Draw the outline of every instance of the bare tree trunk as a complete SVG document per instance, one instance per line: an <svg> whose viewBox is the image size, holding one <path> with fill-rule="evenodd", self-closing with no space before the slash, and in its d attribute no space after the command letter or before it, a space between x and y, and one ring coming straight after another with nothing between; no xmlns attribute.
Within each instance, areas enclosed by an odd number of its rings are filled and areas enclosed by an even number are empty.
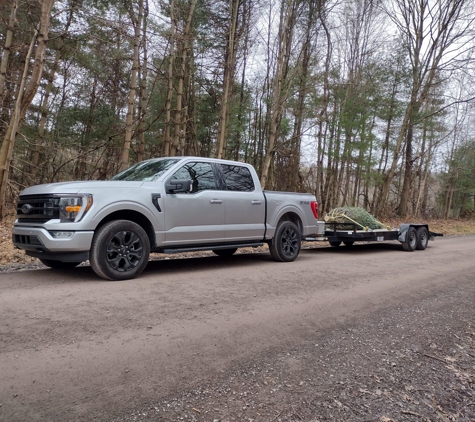
<svg viewBox="0 0 475 422"><path fill-rule="evenodd" d="M149 11L148 0L144 0L144 10L142 34L142 41L143 59L139 81L139 121L137 129L138 135L138 141L137 162L140 162L144 160L145 148L145 121L147 110L146 92L147 84L148 67L147 34L148 13Z"/></svg>
<svg viewBox="0 0 475 422"><path fill-rule="evenodd" d="M44 65L46 48L48 40L48 35L50 24L51 11L55 0L44 0L41 5L41 16L38 29L33 38L25 62L24 71L18 91L14 110L4 139L0 151L0 218L3 218L5 213L5 203L8 178L15 142L21 121L26 114L28 108L37 92L42 77ZM28 73L29 62L29 61L36 43L35 58L31 76L27 85L26 81Z"/></svg>
<svg viewBox="0 0 475 422"><path fill-rule="evenodd" d="M439 71L440 64L445 57L444 67L448 68L458 60L456 53L464 46L463 38L468 37L473 25L473 18L470 3L463 0L438 1L436 6L428 0L394 0L395 10L387 12L393 22L404 35L408 46L412 69L412 76L411 97L406 109L403 123L400 130L396 146L395 156L389 172L385 179L380 206L387 200L389 190L397 163L398 153L406 136L406 162L405 179L402 189L398 212L400 216L406 216L410 186L410 174L412 170L412 134L417 118L417 114L428 97L429 92ZM473 40L473 34L469 35Z"/></svg>
<svg viewBox="0 0 475 422"><path fill-rule="evenodd" d="M288 166L289 170L289 179L287 184L288 190L293 191L299 190L300 178L300 161L303 123L304 123L305 104L308 94L310 65L312 45L312 34L315 29L315 14L314 5L310 4L308 9L307 22L301 53L301 57L302 55L298 85L298 91L297 104L295 112L293 132L290 144L290 153Z"/></svg>
<svg viewBox="0 0 475 422"><path fill-rule="evenodd" d="M238 17L238 13L240 4L240 0L229 0L230 14L230 19L228 39L225 56L223 84L223 90L221 100L220 114L218 128L216 158L224 158L225 140L227 131L228 104L231 94L232 84L234 77L235 71L237 50L236 45L236 32Z"/></svg>
<svg viewBox="0 0 475 422"><path fill-rule="evenodd" d="M185 29L183 36L183 40L181 48L181 55L180 72L178 78L176 101L175 122L174 133L170 152L170 156L175 156L180 148L180 133L182 129L182 111L183 88L186 70L186 63L188 48L191 36L191 25L195 7L197 0L191 0L191 2Z"/></svg>
<svg viewBox="0 0 475 422"><path fill-rule="evenodd" d="M13 3L11 7L11 11L7 27L4 46L3 51L2 59L0 63L0 100L2 100L4 94L6 73L9 59L12 42L13 36L13 29L15 24L16 18L16 13L18 6L18 0L13 0Z"/></svg>
<svg viewBox="0 0 475 422"><path fill-rule="evenodd" d="M64 30L61 35L59 44L51 70L48 76L48 80L41 108L41 117L38 129L38 134L31 162L31 165L26 167L27 171L32 182L37 183L35 181L43 150L44 150L44 136L47 118L49 113L48 105L50 96L53 88L53 83L59 64L59 63L63 56L65 43L65 39L71 25L75 9L75 4L71 4L66 24Z"/></svg>
<svg viewBox="0 0 475 422"><path fill-rule="evenodd" d="M405 162L404 175L401 196L400 204L398 208L398 215L404 217L408 215L408 203L412 181L413 169L413 133L414 127L412 124L408 127L406 139Z"/></svg>
<svg viewBox="0 0 475 422"><path fill-rule="evenodd" d="M126 120L124 145L123 143L121 164L120 171L124 170L129 167L129 158L133 127L133 120L135 105L135 100L137 88L137 77L139 70L139 60L140 38L143 15L143 0L139 0L138 16L136 16L132 5L130 5L129 13L134 29L134 43L131 74L130 80L128 106Z"/></svg>
<svg viewBox="0 0 475 422"><path fill-rule="evenodd" d="M186 131L188 134L184 152L187 155L199 156L201 155L199 142L197 136L197 124L198 120L197 118L196 95L195 88L196 84L195 77L196 72L195 69L195 64L194 60L195 54L193 50L193 43L190 43L190 70L188 74L187 83L188 88L186 101L187 105L188 118L186 123L187 129Z"/></svg>
<svg viewBox="0 0 475 422"><path fill-rule="evenodd" d="M396 143L392 162L390 168L388 172L384 177L383 185L381 191L381 196L377 208L376 215L381 215L385 207L388 197L390 186L395 174L398 163L401 150L403 144L403 140L408 127L409 123L410 116L412 112L412 105L410 102L407 107L398 137Z"/></svg>
<svg viewBox="0 0 475 422"><path fill-rule="evenodd" d="M426 157L426 144L428 135L427 120L425 120L422 132L422 142L419 154L420 158L418 169L418 180L417 189L414 193L414 216L417 216L419 212L419 208L421 200L422 192L424 189L425 183L427 179L427 173L429 166L427 165L430 158L431 148L432 146L430 141L429 146L427 150L428 157Z"/></svg>
<svg viewBox="0 0 475 422"><path fill-rule="evenodd" d="M166 102L165 109L166 116L165 119L164 148L163 147L164 156L170 156L171 134L171 104L173 92L173 72L175 61L175 52L176 38L175 40L176 25L174 11L175 4L175 0L171 0L170 5L170 13L171 25L169 45L170 45L170 49L168 65L168 85Z"/></svg>
<svg viewBox="0 0 475 422"><path fill-rule="evenodd" d="M271 115L270 130L261 176L261 185L264 190L269 175L269 171L276 149L276 145L279 134L279 128L283 114L285 95L284 91L285 77L285 71L288 65L291 44L293 39L296 15L297 4L296 0L282 0L281 7L279 28L278 55L276 66L276 72L274 77L272 111Z"/></svg>
<svg viewBox="0 0 475 422"><path fill-rule="evenodd" d="M61 55L60 50L57 50L54 63L50 74L48 78L48 82L45 91L41 107L41 117L38 128L38 133L30 166L27 166L27 172L30 178L34 183L36 176L37 172L40 161L41 152L44 146L44 135L48 113L48 105L49 99L53 86L53 82L55 73L57 69Z"/></svg>
<svg viewBox="0 0 475 422"><path fill-rule="evenodd" d="M327 182L329 178L330 161L331 159L329 151L331 146L328 146L328 153L327 176L325 181L324 164L324 158L326 151L326 133L328 133L329 119L328 112L328 108L330 101L330 81L329 79L332 53L333 49L330 32L327 25L327 19L324 7L322 3L319 8L318 17L325 33L326 45L326 55L323 80L323 94L321 111L319 115L319 119L317 139L317 176L315 194L318 201L322 202L321 211L328 209L327 195L328 189ZM325 122L325 132L323 128Z"/></svg>
<svg viewBox="0 0 475 422"><path fill-rule="evenodd" d="M385 136L378 167L377 175L385 175L389 159L389 145L391 128L394 117L394 112L396 105L397 84L398 84L397 78L395 78L392 87L388 118L386 125ZM382 199L383 195L383 188L384 184L381 182L373 196L373 200L371 206L371 211L380 217L384 211L385 201Z"/></svg>

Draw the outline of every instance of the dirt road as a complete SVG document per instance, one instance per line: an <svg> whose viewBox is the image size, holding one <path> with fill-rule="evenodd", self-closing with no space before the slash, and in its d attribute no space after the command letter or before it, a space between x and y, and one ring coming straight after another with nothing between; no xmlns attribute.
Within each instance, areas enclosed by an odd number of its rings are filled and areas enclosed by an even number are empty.
<svg viewBox="0 0 475 422"><path fill-rule="evenodd" d="M81 267L70 273L45 270L0 273L0 421L7 421L272 421L475 421L475 237L452 237L431 241L426 251L403 252L399 243L333 248L305 249L294 263L274 263L267 253L234 255L230 260L213 257L152 261L139 279L122 282L106 282L97 278L89 267Z"/></svg>

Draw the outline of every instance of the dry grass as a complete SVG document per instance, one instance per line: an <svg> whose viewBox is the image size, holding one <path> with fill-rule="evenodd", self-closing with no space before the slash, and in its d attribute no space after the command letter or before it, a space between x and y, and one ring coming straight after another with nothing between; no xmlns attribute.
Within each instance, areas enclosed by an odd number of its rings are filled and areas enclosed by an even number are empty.
<svg viewBox="0 0 475 422"><path fill-rule="evenodd" d="M11 235L14 218L12 215L0 222L0 267L15 264L28 264L38 262L35 258L28 257L21 251L14 248L11 239ZM441 233L445 236L475 235L475 219L463 220L452 220L431 219L423 221L429 224L429 227L432 232ZM402 221L395 219L386 219L382 222L393 227L398 227ZM418 222L421 220L412 220Z"/></svg>
<svg viewBox="0 0 475 422"><path fill-rule="evenodd" d="M422 222L427 223L431 232L441 233L445 236L471 235L475 234L475 219L461 220L447 219L449 220L437 219L429 219L425 220L419 219L407 219L404 221L410 221L415 223ZM383 222L393 227L398 227L404 220L390 219Z"/></svg>
<svg viewBox="0 0 475 422"><path fill-rule="evenodd" d="M14 248L12 241L12 229L14 220L14 216L8 216L2 221L0 221L0 267L2 266L14 264L29 263L37 262L36 258L32 258L25 255L24 251L19 250Z"/></svg>

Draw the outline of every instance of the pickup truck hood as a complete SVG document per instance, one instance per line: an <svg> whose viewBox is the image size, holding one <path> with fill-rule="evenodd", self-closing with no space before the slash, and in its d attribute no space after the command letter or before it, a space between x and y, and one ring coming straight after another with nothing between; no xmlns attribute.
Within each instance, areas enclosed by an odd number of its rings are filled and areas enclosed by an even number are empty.
<svg viewBox="0 0 475 422"><path fill-rule="evenodd" d="M92 193L95 189L135 189L143 185L142 181L137 182L127 181L74 181L72 182L66 182L52 183L33 186L26 189L21 192L20 195L58 194Z"/></svg>

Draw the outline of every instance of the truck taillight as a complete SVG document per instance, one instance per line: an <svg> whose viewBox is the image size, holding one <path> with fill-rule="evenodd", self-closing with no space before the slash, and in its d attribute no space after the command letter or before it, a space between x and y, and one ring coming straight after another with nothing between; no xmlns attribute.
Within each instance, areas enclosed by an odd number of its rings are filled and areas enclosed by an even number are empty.
<svg viewBox="0 0 475 422"><path fill-rule="evenodd" d="M318 220L318 203L315 201L311 201L311 208L315 218L316 219Z"/></svg>

